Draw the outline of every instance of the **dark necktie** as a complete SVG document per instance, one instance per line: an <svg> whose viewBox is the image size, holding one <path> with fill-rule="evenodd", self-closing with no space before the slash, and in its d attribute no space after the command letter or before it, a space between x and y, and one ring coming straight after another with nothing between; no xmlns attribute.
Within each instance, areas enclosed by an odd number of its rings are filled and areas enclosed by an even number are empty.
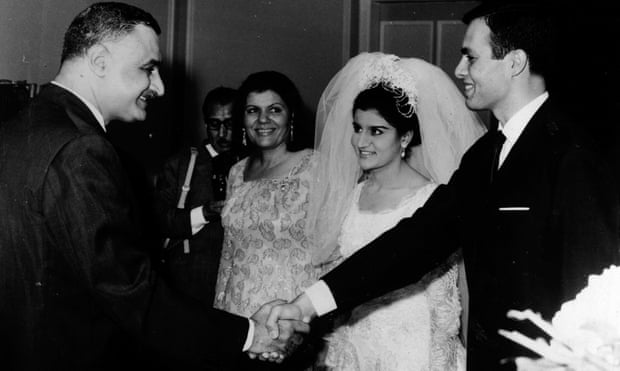
<svg viewBox="0 0 620 371"><path fill-rule="evenodd" d="M501 130L497 130L493 133L492 142L492 149L491 147L492 154L492 158L490 176L490 182L493 182L495 176L498 170L499 164L499 159L502 147L506 139L504 135Z"/></svg>

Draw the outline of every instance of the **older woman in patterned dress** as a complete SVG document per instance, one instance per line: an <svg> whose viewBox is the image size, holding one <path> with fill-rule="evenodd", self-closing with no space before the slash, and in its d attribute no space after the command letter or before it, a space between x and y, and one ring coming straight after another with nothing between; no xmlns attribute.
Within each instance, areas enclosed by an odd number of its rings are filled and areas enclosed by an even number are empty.
<svg viewBox="0 0 620 371"><path fill-rule="evenodd" d="M242 140L247 146L249 155L231 168L228 181L227 199L222 212L222 224L224 228L224 242L216 289L214 307L245 316L250 316L264 303L278 298L291 299L316 280L319 272L311 263L311 251L313 245L305 229L305 224L313 156L313 152L307 149L297 150L295 136L301 137L301 99L296 87L285 75L274 71L264 71L249 75L239 89L238 101L235 105L233 115L236 124L241 125Z"/></svg>

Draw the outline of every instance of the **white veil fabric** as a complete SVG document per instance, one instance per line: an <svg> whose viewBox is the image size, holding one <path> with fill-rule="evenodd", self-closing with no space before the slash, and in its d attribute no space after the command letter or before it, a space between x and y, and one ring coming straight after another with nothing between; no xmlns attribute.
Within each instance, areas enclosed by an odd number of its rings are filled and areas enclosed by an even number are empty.
<svg viewBox="0 0 620 371"><path fill-rule="evenodd" d="M459 164L463 154L486 130L478 116L466 107L464 98L449 76L439 68L425 61L415 58L400 58L394 55L375 52L360 54L354 57L332 78L321 97L317 108L315 146L317 150L317 161L316 172L310 195L307 224L308 231L313 237L317 247L313 256L313 264L318 265L330 262L337 257L337 240L342 223L351 201L350 197L362 173L355 153L350 144L350 140L353 130L353 102L360 92L379 83L402 89L408 95L410 104L413 98L413 107L419 121L421 144L413 148L407 160L412 167L436 183L445 184Z"/></svg>

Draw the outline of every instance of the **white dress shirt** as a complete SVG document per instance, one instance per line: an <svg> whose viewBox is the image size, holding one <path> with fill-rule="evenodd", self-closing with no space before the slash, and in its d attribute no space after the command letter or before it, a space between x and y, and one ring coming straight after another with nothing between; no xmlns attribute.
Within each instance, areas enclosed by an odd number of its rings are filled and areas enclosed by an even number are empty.
<svg viewBox="0 0 620 371"><path fill-rule="evenodd" d="M533 116L546 100L549 96L548 92L544 92L519 110L504 124L500 124L499 130L501 130L506 137L505 141L500 152L499 164L500 168L508 154L523 131ZM311 302L318 317L337 309L335 300L328 286L323 280L320 280L305 290L305 293Z"/></svg>
<svg viewBox="0 0 620 371"><path fill-rule="evenodd" d="M203 206L198 206L200 207L196 207L190 211L190 221L191 225L192 235L194 235L200 231L203 227L209 223L209 221L205 220L203 212ZM218 152L213 148L211 144L208 144L204 146L211 156L213 158L217 156Z"/></svg>
<svg viewBox="0 0 620 371"><path fill-rule="evenodd" d="M548 92L545 92L531 101L514 114L505 124L500 123L498 130L502 131L506 139L500 152L499 162L498 166L501 167L508 154L533 116L547 99L549 96Z"/></svg>

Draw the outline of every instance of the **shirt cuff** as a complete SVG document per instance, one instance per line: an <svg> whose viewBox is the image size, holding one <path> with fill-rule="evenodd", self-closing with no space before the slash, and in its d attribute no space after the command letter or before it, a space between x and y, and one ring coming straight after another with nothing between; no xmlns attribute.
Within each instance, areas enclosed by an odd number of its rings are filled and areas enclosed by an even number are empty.
<svg viewBox="0 0 620 371"><path fill-rule="evenodd" d="M208 225L208 221L205 220L202 209L203 207L202 205L191 210L190 214L190 218L192 233L192 235L194 235L200 231L207 223Z"/></svg>
<svg viewBox="0 0 620 371"><path fill-rule="evenodd" d="M252 344L254 336L255 329L255 325L253 320L249 318L248 317L249 325L248 332L246 340L242 349L243 353L249 350Z"/></svg>
<svg viewBox="0 0 620 371"><path fill-rule="evenodd" d="M305 293L311 302L314 308L316 313L319 317L336 309L337 307L336 303L331 291L327 285L323 280L320 280L305 290Z"/></svg>

